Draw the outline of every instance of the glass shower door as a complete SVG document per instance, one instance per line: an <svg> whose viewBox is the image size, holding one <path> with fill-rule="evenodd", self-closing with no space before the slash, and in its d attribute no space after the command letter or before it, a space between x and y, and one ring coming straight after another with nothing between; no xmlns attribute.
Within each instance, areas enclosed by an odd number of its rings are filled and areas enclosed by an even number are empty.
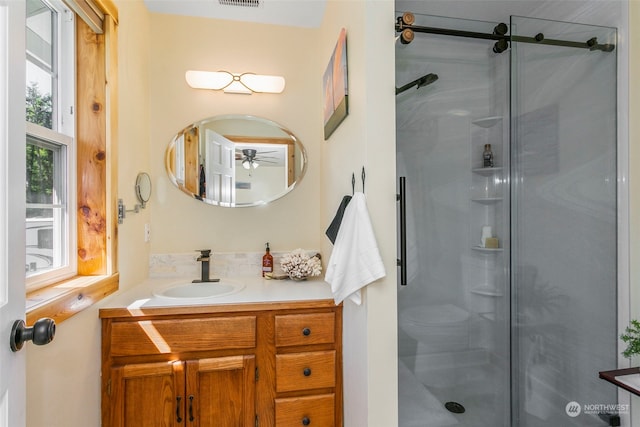
<svg viewBox="0 0 640 427"><path fill-rule="evenodd" d="M528 427L556 425L569 426L599 426L608 425L597 416L603 405L617 403L616 388L598 378L598 371L617 367L617 334L616 133L616 52L515 42L511 44L512 57L511 226L512 261L511 265L512 295L512 426ZM586 41L596 37L600 44L616 42L616 29L518 17L511 17L511 35L532 37L541 32L545 39Z"/></svg>
<svg viewBox="0 0 640 427"><path fill-rule="evenodd" d="M399 177L406 177L407 247L407 286L398 286L398 307L399 423L400 427L443 427L452 426L485 427L507 426L510 422L509 265L508 188L504 180L508 172L509 109L509 56L492 52L493 41L420 33L409 46L398 43L396 53L396 87L397 169ZM416 25L491 33L498 23L416 15ZM482 159L487 144L493 155L493 164L485 166ZM483 231L494 239L494 244L483 241ZM426 84L419 87L410 83L423 78Z"/></svg>

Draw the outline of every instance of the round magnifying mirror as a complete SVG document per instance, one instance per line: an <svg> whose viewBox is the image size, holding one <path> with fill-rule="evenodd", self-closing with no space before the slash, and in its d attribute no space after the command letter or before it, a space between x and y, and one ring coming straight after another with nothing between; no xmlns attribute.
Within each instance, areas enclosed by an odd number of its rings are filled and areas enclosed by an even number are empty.
<svg viewBox="0 0 640 427"><path fill-rule="evenodd" d="M137 197L140 203L142 208L145 208L146 204L149 200L151 195L151 180L149 175L145 172L140 172L137 176L135 187Z"/></svg>

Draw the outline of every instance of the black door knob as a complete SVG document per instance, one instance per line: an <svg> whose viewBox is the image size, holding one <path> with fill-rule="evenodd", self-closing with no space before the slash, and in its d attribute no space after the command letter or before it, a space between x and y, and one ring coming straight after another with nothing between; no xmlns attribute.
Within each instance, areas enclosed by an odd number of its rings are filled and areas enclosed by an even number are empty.
<svg viewBox="0 0 640 427"><path fill-rule="evenodd" d="M36 345L44 345L49 343L54 339L56 327L54 320L49 318L43 318L36 321L32 327L26 327L24 320L16 320L13 325L10 337L10 347L13 352L19 351L23 346L26 341L31 341Z"/></svg>
<svg viewBox="0 0 640 427"><path fill-rule="evenodd" d="M309 418L308 417L304 417L302 420L302 424L305 426L306 426L310 425L310 421L311 422Z"/></svg>
<svg viewBox="0 0 640 427"><path fill-rule="evenodd" d="M310 376L311 374L311 369L309 368L305 368L303 371L303 375L306 376Z"/></svg>
<svg viewBox="0 0 640 427"><path fill-rule="evenodd" d="M309 336L311 334L311 330L308 328L304 328L302 331L303 335L305 336Z"/></svg>

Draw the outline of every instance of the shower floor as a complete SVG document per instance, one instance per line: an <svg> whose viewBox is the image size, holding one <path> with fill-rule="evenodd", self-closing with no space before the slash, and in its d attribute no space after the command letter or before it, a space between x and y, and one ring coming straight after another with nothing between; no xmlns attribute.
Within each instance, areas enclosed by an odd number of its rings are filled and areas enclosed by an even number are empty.
<svg viewBox="0 0 640 427"><path fill-rule="evenodd" d="M507 412L507 407L510 403L510 387L505 376L506 367L493 360L486 349L471 350L400 357L399 362L399 427L444 427L455 426L478 427L510 426L510 416ZM563 427L573 427L602 426L603 422L595 416L581 416L575 419L568 417L564 412L565 399L555 396L551 400L559 404L546 407L544 419L528 412L536 409L535 405L523 408L517 425L531 427L544 427L561 422ZM460 414L449 412L445 407L446 402L456 402L464 406L465 412ZM540 402L532 401L532 405ZM540 414L540 410L533 413Z"/></svg>
<svg viewBox="0 0 640 427"><path fill-rule="evenodd" d="M489 353L485 350L470 350L455 352L403 357L400 361L399 389L405 391L400 397L400 427L439 427L456 426L493 427L504 425L505 392L500 383L501 376L498 367L490 361ZM445 407L445 402L456 402L464 406L466 412L459 414L449 412ZM403 401L409 393L413 395L414 399ZM425 396L422 402L417 401L416 396Z"/></svg>

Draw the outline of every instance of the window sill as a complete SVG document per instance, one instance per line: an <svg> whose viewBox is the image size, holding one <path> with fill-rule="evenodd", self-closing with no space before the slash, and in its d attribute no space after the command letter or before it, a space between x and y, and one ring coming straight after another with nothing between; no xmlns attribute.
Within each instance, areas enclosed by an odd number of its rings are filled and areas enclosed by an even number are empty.
<svg viewBox="0 0 640 427"><path fill-rule="evenodd" d="M108 276L77 276L31 292L26 294L26 321L29 326L40 318L47 317L51 318L58 324L118 290L119 282L119 273Z"/></svg>

